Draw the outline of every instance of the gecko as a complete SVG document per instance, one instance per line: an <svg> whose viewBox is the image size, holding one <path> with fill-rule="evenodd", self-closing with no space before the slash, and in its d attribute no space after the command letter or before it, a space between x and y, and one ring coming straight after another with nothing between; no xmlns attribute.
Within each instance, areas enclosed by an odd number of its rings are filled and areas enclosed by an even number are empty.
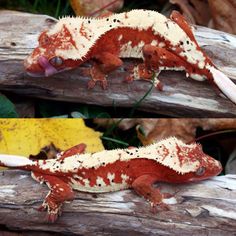
<svg viewBox="0 0 236 236"><path fill-rule="evenodd" d="M124 79L130 83L134 80L143 79L154 83L155 87L160 90L163 90L163 85L158 79L158 75L161 71L166 70L185 71L187 77L201 81L206 79L212 84L217 87L232 101L236 104L236 86L225 74L218 70L211 60L199 46L194 36L193 30L179 12L173 11L169 18L155 11L142 10L132 10L128 12L113 14L106 17L91 18L89 17L65 17L59 20L54 27L41 33L38 39L38 45L29 56L25 59L24 64L27 73L32 76L50 76L62 71L75 68L88 61L92 63L89 72L91 78L88 83L88 88L93 88L98 82L105 90L108 86L107 77L109 73L120 67L123 63L122 58L139 58L144 61L128 69L129 75Z"/></svg>
<svg viewBox="0 0 236 236"><path fill-rule="evenodd" d="M201 145L196 143L186 144L175 137L170 137L147 146L122 149L106 150L93 153L84 153L86 146L85 144L80 144L64 152L61 152L55 159L41 160L30 160L26 157L0 154L0 166L31 171L31 176L37 181L41 183L46 183L50 190L39 210L47 210L47 222L55 222L60 214L62 205L66 201L73 200L75 196L73 190L91 193L107 193L131 188L138 194L148 200L153 208L166 206L163 200L169 197L166 193L161 193L160 189L153 186L153 184L160 181L170 183L189 183L206 179L218 175L222 169L221 163L203 152Z"/></svg>

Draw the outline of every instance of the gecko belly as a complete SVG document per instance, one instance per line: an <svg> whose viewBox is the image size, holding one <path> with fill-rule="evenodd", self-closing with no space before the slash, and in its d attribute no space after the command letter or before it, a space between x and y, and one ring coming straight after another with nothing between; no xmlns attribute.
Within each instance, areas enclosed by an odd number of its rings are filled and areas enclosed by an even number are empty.
<svg viewBox="0 0 236 236"><path fill-rule="evenodd" d="M101 177L97 177L97 179L96 184L92 185L90 185L90 181L87 179L83 179L82 178L78 176L76 177L72 177L68 180L70 181L69 183L71 187L75 190L77 190L83 192L101 193L117 191L127 189L131 186L125 181L125 180L120 183L116 183L111 181L110 182L109 184L106 184ZM81 181L78 181L78 178L82 180L82 184ZM110 173L110 177L112 178L112 176Z"/></svg>

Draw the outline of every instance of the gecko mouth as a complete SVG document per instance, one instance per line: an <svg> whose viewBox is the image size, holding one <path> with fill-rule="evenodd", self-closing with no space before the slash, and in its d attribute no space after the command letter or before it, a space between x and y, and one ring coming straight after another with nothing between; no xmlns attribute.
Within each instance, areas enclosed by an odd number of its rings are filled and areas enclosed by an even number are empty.
<svg viewBox="0 0 236 236"><path fill-rule="evenodd" d="M43 56L40 56L38 60L39 65L44 69L44 75L47 77L59 72L55 67L51 65L47 58Z"/></svg>
<svg viewBox="0 0 236 236"><path fill-rule="evenodd" d="M42 56L40 56L37 61L37 68L33 70L33 68L27 69L25 70L27 70L27 74L32 77L48 77L55 74L71 69L70 67L61 68L57 68L52 65L46 57ZM38 72L33 72L36 71ZM27 68L27 66L25 67Z"/></svg>

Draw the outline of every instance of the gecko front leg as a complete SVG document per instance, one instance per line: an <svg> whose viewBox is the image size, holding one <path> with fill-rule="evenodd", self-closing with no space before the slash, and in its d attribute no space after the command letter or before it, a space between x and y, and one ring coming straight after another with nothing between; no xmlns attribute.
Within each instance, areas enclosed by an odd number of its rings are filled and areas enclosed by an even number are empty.
<svg viewBox="0 0 236 236"><path fill-rule="evenodd" d="M88 86L89 89L93 88L96 84L98 82L100 82L101 86L103 89L107 89L107 78L106 80L107 74L121 66L123 63L121 59L117 56L113 54L108 52L104 52L93 58L94 59L92 68L90 70L90 74L92 79L89 81Z"/></svg>
<svg viewBox="0 0 236 236"><path fill-rule="evenodd" d="M65 201L69 200L70 201L74 199L74 193L71 187L65 182L59 178L55 176L47 175L38 173L33 171L31 174L34 179L40 183L45 182L50 189L50 190L43 203L38 210L42 211L47 210L47 222L51 222L51 223L55 222L60 214L62 205Z"/></svg>
<svg viewBox="0 0 236 236"><path fill-rule="evenodd" d="M158 206L164 209L169 209L168 206L163 201L164 198L169 198L172 196L168 193L161 193L159 189L152 186L154 183L158 181L157 177L150 175L146 174L148 175L144 175L140 176L133 181L132 186L136 193L142 196L146 199L150 201L151 206L151 210L154 212L156 212L156 210L157 206Z"/></svg>

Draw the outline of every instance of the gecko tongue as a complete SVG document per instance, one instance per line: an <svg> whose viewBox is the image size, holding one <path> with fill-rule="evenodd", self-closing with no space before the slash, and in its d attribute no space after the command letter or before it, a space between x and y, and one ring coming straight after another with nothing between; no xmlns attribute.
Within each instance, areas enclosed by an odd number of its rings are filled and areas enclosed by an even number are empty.
<svg viewBox="0 0 236 236"><path fill-rule="evenodd" d="M45 76L47 77L54 74L58 72L56 68L51 65L46 57L42 56L40 56L38 60L39 65L44 68L45 72Z"/></svg>

